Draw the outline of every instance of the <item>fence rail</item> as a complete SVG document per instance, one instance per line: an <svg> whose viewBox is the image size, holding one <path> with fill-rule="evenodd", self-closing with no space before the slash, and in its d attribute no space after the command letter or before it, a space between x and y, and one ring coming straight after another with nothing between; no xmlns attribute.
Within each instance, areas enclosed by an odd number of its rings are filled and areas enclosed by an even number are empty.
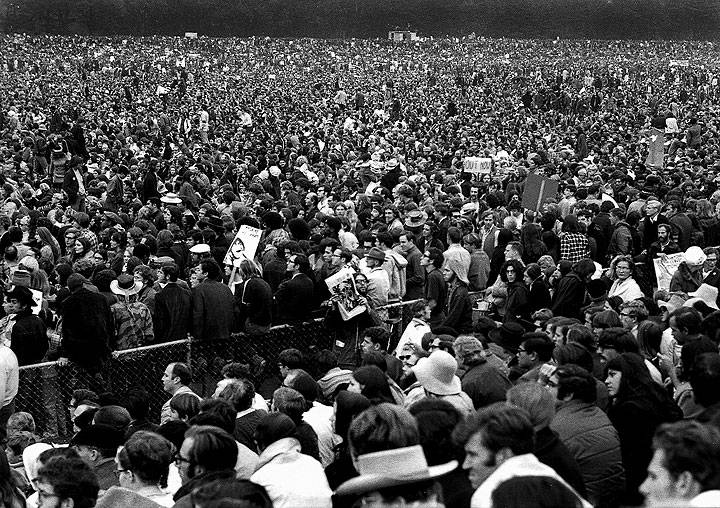
<svg viewBox="0 0 720 508"><path fill-rule="evenodd" d="M315 348L331 348L334 332L326 327L322 319L291 326L284 325L271 328L265 335L259 337L237 334L225 341L199 341L188 339L115 352L100 373L91 375L72 364L61 364L57 361L25 366L20 369L19 391L15 399L16 411L28 411L34 416L38 434L47 439L65 441L74 434L68 406L74 390L80 388L92 389L97 392L111 392L121 397L131 389L139 387L146 390L150 397L150 419L157 421L162 404L170 397L162 388L162 374L169 363L184 362L191 366L193 373L192 389L202 396L209 396L214 392L216 382L221 378L220 369L227 363L233 361L248 363L255 374L258 393L268 396L279 383L275 359L283 349L294 347L306 353Z"/></svg>
<svg viewBox="0 0 720 508"><path fill-rule="evenodd" d="M296 348L307 354L316 349L332 348L337 333L326 326L323 317L300 324L275 326L262 336L235 334L228 340L200 341L192 339L181 340L114 352L100 373L91 375L72 364L61 364L55 361L21 367L19 391L15 399L16 411L28 411L34 416L38 434L47 439L66 441L73 435L73 428L68 407L74 390L80 388L92 389L98 393L109 392L121 397L133 388L141 387L149 393L150 419L157 422L162 405L170 397L162 388L162 374L169 363L184 362L192 368L193 376L192 389L201 396L209 396L214 392L217 381L221 379L221 368L231 361L249 364L253 373L257 392L268 399L280 382L276 359L281 351L288 348ZM392 335L391 344L396 344L411 317L406 309L418 300L392 303L386 307L392 319L387 322Z"/></svg>

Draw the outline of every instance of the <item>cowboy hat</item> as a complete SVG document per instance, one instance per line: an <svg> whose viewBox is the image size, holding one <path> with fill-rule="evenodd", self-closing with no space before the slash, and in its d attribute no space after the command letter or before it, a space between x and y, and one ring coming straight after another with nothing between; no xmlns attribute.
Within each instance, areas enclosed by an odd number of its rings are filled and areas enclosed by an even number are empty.
<svg viewBox="0 0 720 508"><path fill-rule="evenodd" d="M457 363L454 357L447 352L440 350L436 350L429 357L421 358L418 362L412 369L419 383L429 392L436 395L454 395L458 394L462 391L460 379L455 374L457 370Z"/></svg>
<svg viewBox="0 0 720 508"><path fill-rule="evenodd" d="M142 283L135 281L134 277L128 274L122 274L110 283L111 292L117 295L131 296L137 294L142 288Z"/></svg>
<svg viewBox="0 0 720 508"><path fill-rule="evenodd" d="M182 199L175 193L171 193L169 192L160 198L161 203L162 202L168 204L178 204L182 203Z"/></svg>
<svg viewBox="0 0 720 508"><path fill-rule="evenodd" d="M424 211L420 210L412 210L407 213L404 223L406 227L415 228L423 227L427 220L427 215Z"/></svg>
<svg viewBox="0 0 720 508"><path fill-rule="evenodd" d="M336 494L341 496L366 493L386 488L430 480L447 474L458 468L458 462L454 461L434 466L428 466L425 455L420 445L381 451L358 456L356 464L359 476L346 481L338 487Z"/></svg>

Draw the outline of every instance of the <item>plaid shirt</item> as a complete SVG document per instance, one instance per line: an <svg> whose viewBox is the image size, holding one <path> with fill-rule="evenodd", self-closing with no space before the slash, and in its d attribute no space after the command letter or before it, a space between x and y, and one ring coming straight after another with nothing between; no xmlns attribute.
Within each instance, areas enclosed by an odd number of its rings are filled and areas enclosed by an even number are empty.
<svg viewBox="0 0 720 508"><path fill-rule="evenodd" d="M583 259L590 257L590 252L587 237L580 233L566 233L561 236L560 255L560 260L570 261L571 263L575 263Z"/></svg>

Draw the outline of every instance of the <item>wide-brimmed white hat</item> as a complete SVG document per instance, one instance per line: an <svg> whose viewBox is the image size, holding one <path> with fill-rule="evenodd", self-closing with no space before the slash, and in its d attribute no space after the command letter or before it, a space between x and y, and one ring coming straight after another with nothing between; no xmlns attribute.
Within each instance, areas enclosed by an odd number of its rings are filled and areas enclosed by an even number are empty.
<svg viewBox="0 0 720 508"><path fill-rule="evenodd" d="M429 392L436 395L453 395L458 394L462 391L460 379L455 374L457 370L457 363L454 357L447 352L440 350L436 350L429 357L420 359L412 369L419 383Z"/></svg>
<svg viewBox="0 0 720 508"><path fill-rule="evenodd" d="M118 295L129 296L137 294L142 288L142 283L135 281L134 277L128 274L122 274L110 283L110 288L113 293Z"/></svg>
<svg viewBox="0 0 720 508"><path fill-rule="evenodd" d="M424 481L436 478L449 473L458 467L458 462L454 461L434 466L428 466L426 458L420 444L414 446L381 451L358 456L356 464L359 476L346 481L337 489L336 494L341 496L366 493L381 489Z"/></svg>
<svg viewBox="0 0 720 508"><path fill-rule="evenodd" d="M178 204L182 203L182 199L175 193L168 192L160 198L160 201L167 204Z"/></svg>
<svg viewBox="0 0 720 508"><path fill-rule="evenodd" d="M684 303L684 306L688 307L693 305L696 301L702 301L715 310L719 310L717 304L718 292L718 288L705 283L703 283L695 292L687 293L691 298Z"/></svg>

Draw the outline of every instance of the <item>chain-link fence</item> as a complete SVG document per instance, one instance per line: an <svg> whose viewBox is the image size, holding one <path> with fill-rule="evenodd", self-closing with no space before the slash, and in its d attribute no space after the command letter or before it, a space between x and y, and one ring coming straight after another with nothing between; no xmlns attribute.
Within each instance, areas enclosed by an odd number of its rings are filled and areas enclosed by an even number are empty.
<svg viewBox="0 0 720 508"><path fill-rule="evenodd" d="M184 362L191 366L194 379L191 386L199 395L208 396L213 393L222 367L229 362L235 361L249 364L258 384L260 394L265 386L270 390L277 385L277 372L276 358L283 349L294 347L306 353L319 349L331 347L333 334L325 328L322 319L298 325L274 327L266 334L256 338L239 333L226 341L204 341L184 340L116 352L101 372L91 374L71 364L61 365L54 361L20 368L19 392L15 399L16 411L28 411L35 417L38 434L46 438L67 440L73 433L69 404L74 389L85 388L99 392L111 392L121 397L132 388L141 387L149 393L151 419L155 420L169 395L162 390L162 374L169 363Z"/></svg>
<svg viewBox="0 0 720 508"><path fill-rule="evenodd" d="M162 388L162 374L169 363L186 362L193 371L193 381L190 386L199 395L210 396L214 391L223 366L230 362L241 362L249 365L259 393L268 398L281 382L276 361L280 351L294 347L310 357L314 351L332 348L336 333L326 327L323 318L292 326L286 325L274 327L262 336L236 334L229 340L202 341L184 340L115 352L101 372L91 374L71 364L66 365L50 362L21 368L19 391L15 401L17 411L26 411L34 415L38 434L47 439L67 440L74 434L69 406L74 389L87 388L99 393L110 392L121 397L133 388L142 388L148 392L150 405L150 420L157 420L162 406L169 396ZM412 301L392 305L388 310L390 327L395 345L412 317L407 310Z"/></svg>

